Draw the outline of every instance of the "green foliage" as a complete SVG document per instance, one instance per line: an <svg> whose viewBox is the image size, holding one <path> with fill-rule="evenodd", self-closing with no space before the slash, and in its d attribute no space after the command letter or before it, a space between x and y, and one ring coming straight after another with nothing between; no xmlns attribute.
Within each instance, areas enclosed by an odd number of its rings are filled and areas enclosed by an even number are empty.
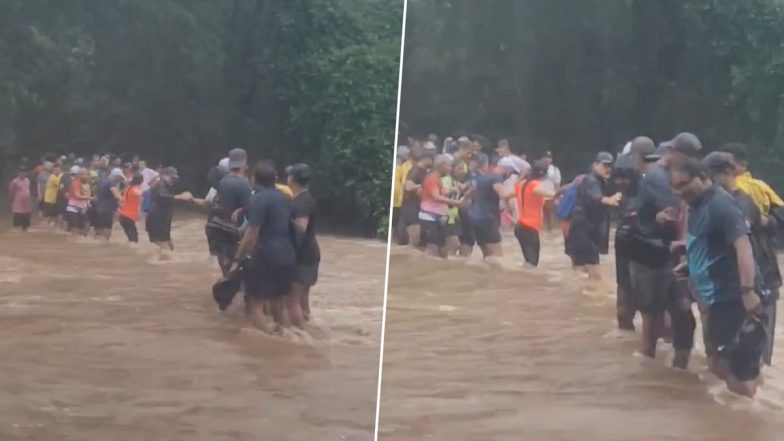
<svg viewBox="0 0 784 441"><path fill-rule="evenodd" d="M234 146L246 148L253 158L273 158L280 166L296 161L308 162L316 170L314 191L325 213L355 232L374 235L387 214L394 134L403 0L118 0L96 1L8 0L0 3L0 159L23 154L35 157L46 152L136 152L155 161L177 164L188 188L203 190L205 171Z"/></svg>
<svg viewBox="0 0 784 441"><path fill-rule="evenodd" d="M575 174L597 150L618 150L629 138L643 133L662 141L685 129L696 132L710 149L731 140L749 144L756 172L784 190L784 179L777 172L784 163L784 13L781 0L725 0L527 1L501 0L487 4L465 0L409 0L401 111L401 118L415 135L472 131L495 137L509 137L531 154L552 149L565 169Z"/></svg>

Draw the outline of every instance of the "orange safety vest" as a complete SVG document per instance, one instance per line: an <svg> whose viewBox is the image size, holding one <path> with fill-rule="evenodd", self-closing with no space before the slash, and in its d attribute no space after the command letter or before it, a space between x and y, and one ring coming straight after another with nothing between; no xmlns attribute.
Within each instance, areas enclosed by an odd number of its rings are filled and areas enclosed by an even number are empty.
<svg viewBox="0 0 784 441"><path fill-rule="evenodd" d="M518 212L518 222L522 225L536 231L541 231L543 220L543 210L545 202L544 198L533 193L539 185L540 181L535 181L523 180L516 184L515 190Z"/></svg>

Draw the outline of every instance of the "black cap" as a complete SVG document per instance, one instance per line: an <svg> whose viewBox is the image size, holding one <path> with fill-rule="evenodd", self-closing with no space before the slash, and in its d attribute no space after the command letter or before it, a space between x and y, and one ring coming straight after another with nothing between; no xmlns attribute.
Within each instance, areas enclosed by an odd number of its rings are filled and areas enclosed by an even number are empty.
<svg viewBox="0 0 784 441"><path fill-rule="evenodd" d="M530 176L534 178L539 178L547 175L549 167L544 161L538 160L531 165Z"/></svg>
<svg viewBox="0 0 784 441"><path fill-rule="evenodd" d="M670 141L672 151L681 153L691 157L698 157L702 148L701 142L696 135L688 132L685 132L678 135Z"/></svg>
<svg viewBox="0 0 784 441"><path fill-rule="evenodd" d="M614 159L613 155L607 152L603 151L597 154L594 159L594 162L597 163L599 162L610 165L614 163Z"/></svg>
<svg viewBox="0 0 784 441"><path fill-rule="evenodd" d="M288 166L285 170L287 175L292 177L297 181L301 182L305 182L309 181L311 177L311 173L310 169L308 165L303 163L300 163Z"/></svg>
<svg viewBox="0 0 784 441"><path fill-rule="evenodd" d="M702 160L703 163L711 173L721 173L733 170L733 156L729 153L716 151L709 154Z"/></svg>

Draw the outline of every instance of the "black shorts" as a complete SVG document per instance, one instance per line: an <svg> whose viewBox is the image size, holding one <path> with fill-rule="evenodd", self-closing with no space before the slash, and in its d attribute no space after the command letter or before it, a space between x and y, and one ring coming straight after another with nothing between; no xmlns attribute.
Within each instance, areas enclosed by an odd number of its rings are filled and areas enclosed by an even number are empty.
<svg viewBox="0 0 784 441"><path fill-rule="evenodd" d="M422 243L426 245L431 245L441 247L446 246L446 225L438 221L420 220L420 225L421 231L420 235Z"/></svg>
<svg viewBox="0 0 784 441"><path fill-rule="evenodd" d="M166 220L148 216L145 225L148 235L150 243L171 242L171 222Z"/></svg>
<svg viewBox="0 0 784 441"><path fill-rule="evenodd" d="M708 337L711 347L707 349L708 354L714 355L726 361L732 374L740 381L753 380L759 376L762 352L758 354L754 351L749 351L747 347L740 350L727 350L733 346L739 331L747 316L743 303L738 300L734 301L716 303L709 306L708 325Z"/></svg>
<svg viewBox="0 0 784 441"><path fill-rule="evenodd" d="M112 229L113 226L114 216L112 212L101 212L95 211L93 215L93 220L92 224L94 228L99 229Z"/></svg>
<svg viewBox="0 0 784 441"><path fill-rule="evenodd" d="M632 286L630 271L630 262L627 251L628 241L623 234L616 233L615 244L615 255L616 277L616 281L618 286L630 291Z"/></svg>
<svg viewBox="0 0 784 441"><path fill-rule="evenodd" d="M500 220L494 219L487 219L477 220L475 219L471 221L471 233L477 245L482 246L501 243L501 237L499 229L500 227Z"/></svg>
<svg viewBox="0 0 784 441"><path fill-rule="evenodd" d="M296 278L297 269L295 263L288 263L284 264L266 261L251 259L243 267L242 275L246 294L254 298L262 300L275 299L285 296L291 292L292 285Z"/></svg>
<svg viewBox="0 0 784 441"><path fill-rule="evenodd" d="M295 277L295 281L309 287L315 286L318 280L319 262L312 264L308 264L298 263L296 266L296 273Z"/></svg>
<svg viewBox="0 0 784 441"><path fill-rule="evenodd" d="M45 218L57 218L60 214L60 206L55 203L44 203L42 211Z"/></svg>
<svg viewBox="0 0 784 441"><path fill-rule="evenodd" d="M239 245L238 236L235 234L213 228L212 229L209 225L205 227L205 233L207 240L210 254L213 256L223 256L233 258L236 254Z"/></svg>
<svg viewBox="0 0 784 441"><path fill-rule="evenodd" d="M14 213L12 222L14 227L19 228L29 228L31 224L31 213Z"/></svg>
<svg viewBox="0 0 784 441"><path fill-rule="evenodd" d="M471 223L468 216L462 215L459 221L459 241L462 246L467 246L472 247L477 244L473 234Z"/></svg>
<svg viewBox="0 0 784 441"><path fill-rule="evenodd" d="M460 234L460 223L459 221L455 221L455 222L451 224L447 223L447 224L443 226L444 232L445 237L450 237L459 236Z"/></svg>
<svg viewBox="0 0 784 441"><path fill-rule="evenodd" d="M83 213L74 212L70 211L66 211L65 215L65 219L69 230L81 230L85 228L86 224L86 215Z"/></svg>
<svg viewBox="0 0 784 441"><path fill-rule="evenodd" d="M677 280L672 272L677 263L672 260L655 269L645 264L633 261L629 263L629 272L631 283L631 291L639 310L643 313L649 315L661 314L680 299L691 301L691 291L687 280Z"/></svg>
<svg viewBox="0 0 784 441"><path fill-rule="evenodd" d="M569 233L566 243L567 254L572 258L573 265L577 266L594 265L599 265L599 247L596 241L599 238L594 238L588 228L581 223L577 222L573 222L570 226Z"/></svg>

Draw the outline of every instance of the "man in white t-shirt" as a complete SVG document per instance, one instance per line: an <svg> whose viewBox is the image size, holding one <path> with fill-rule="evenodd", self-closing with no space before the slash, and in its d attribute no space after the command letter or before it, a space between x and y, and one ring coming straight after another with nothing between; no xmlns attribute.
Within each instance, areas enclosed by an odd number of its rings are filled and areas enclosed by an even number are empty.
<svg viewBox="0 0 784 441"><path fill-rule="evenodd" d="M548 165L547 177L553 184L556 189L560 188L562 180L561 172L557 166L553 162L553 157L552 152L548 151L542 156L541 160Z"/></svg>
<svg viewBox="0 0 784 441"><path fill-rule="evenodd" d="M141 186L142 193L146 192L150 188L150 184L154 179L158 177L158 173L154 170L147 167L146 161L140 159L139 164L139 169L143 179Z"/></svg>
<svg viewBox="0 0 784 441"><path fill-rule="evenodd" d="M547 165L547 179L552 185L556 192L560 189L562 181L561 173L559 169L553 162L553 154L548 150L541 158L542 162ZM549 232L552 228L556 221L554 215L555 205L554 200L550 199L545 203L543 215L544 215L544 222L546 230Z"/></svg>

